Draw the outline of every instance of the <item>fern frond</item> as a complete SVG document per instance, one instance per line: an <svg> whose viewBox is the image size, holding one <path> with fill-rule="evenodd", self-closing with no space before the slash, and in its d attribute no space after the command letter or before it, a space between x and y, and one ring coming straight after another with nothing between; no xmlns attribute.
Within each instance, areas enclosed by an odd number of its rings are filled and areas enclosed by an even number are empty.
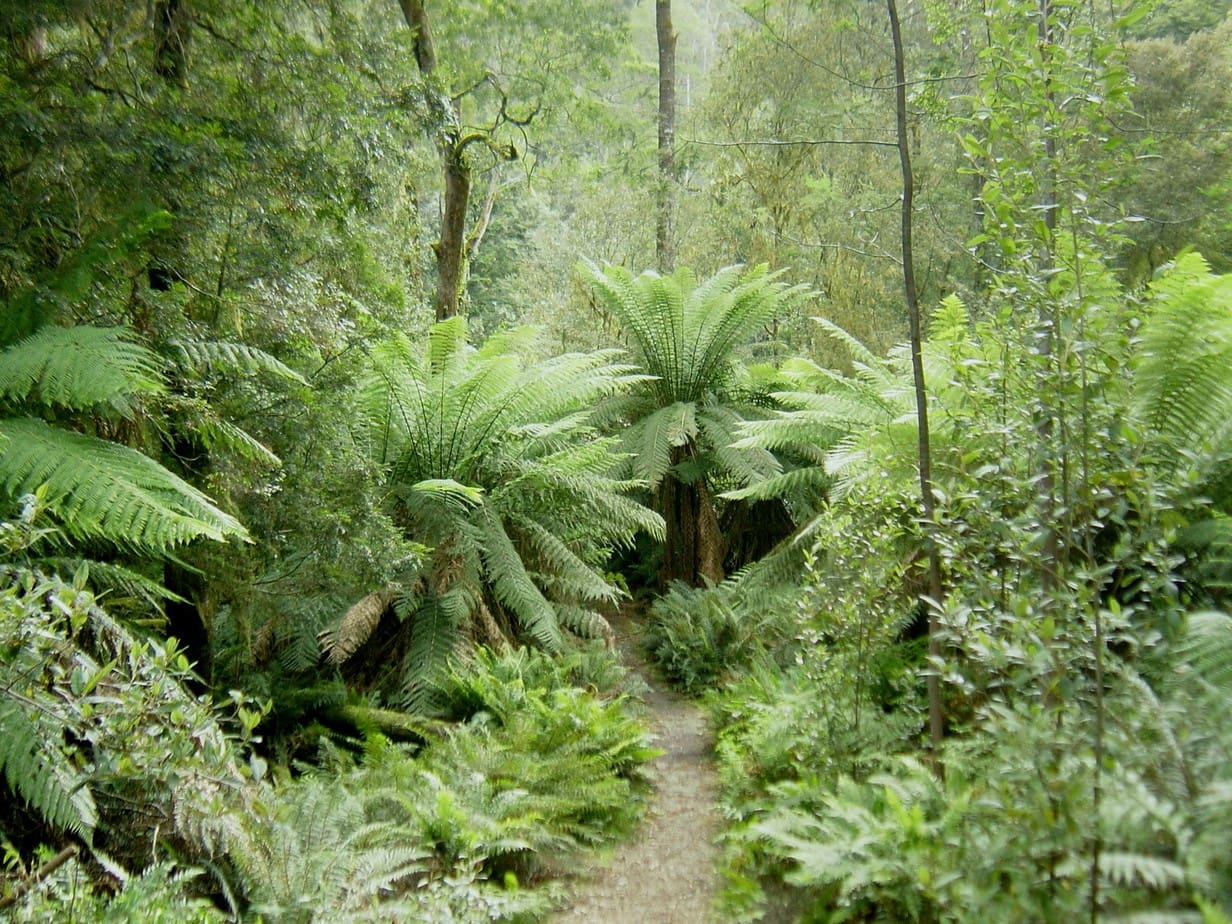
<svg viewBox="0 0 1232 924"><path fill-rule="evenodd" d="M1232 276L1213 277L1199 258L1188 257L1151 286L1155 308L1142 326L1140 358L1134 373L1135 412L1174 464L1188 457L1206 460L1225 455L1232 435L1232 379L1227 373L1232 357Z"/></svg>
<svg viewBox="0 0 1232 924"><path fill-rule="evenodd" d="M882 359L877 356L855 337L838 325L827 319L820 317L812 318L820 324L825 331L844 345L850 354L854 363L872 370L882 368Z"/></svg>
<svg viewBox="0 0 1232 924"><path fill-rule="evenodd" d="M0 436L10 441L0 459L0 488L12 496L30 493L45 485L47 508L58 517L67 533L72 537L104 539L120 546L160 554L200 537L221 541L230 538L247 539L247 533L237 520L217 508L206 496L146 456L131 449L74 432L58 429L32 417L0 420Z"/></svg>
<svg viewBox="0 0 1232 924"><path fill-rule="evenodd" d="M159 394L164 391L160 360L155 354L137 342L133 333L123 328L69 327L48 326L0 352L0 396L14 402L26 402L74 410L88 410L107 406L127 416L134 411L133 399L137 396Z"/></svg>
<svg viewBox="0 0 1232 924"><path fill-rule="evenodd" d="M85 778L61 751L62 730L56 729L49 734L41 729L19 702L13 690L0 690L0 768L11 791L54 827L69 830L90 844L99 819L98 810Z"/></svg>
<svg viewBox="0 0 1232 924"><path fill-rule="evenodd" d="M722 496L734 500L769 500L780 497L804 496L817 500L823 499L832 480L823 467L804 467L783 472L743 488L725 492Z"/></svg>
<svg viewBox="0 0 1232 924"><path fill-rule="evenodd" d="M515 614L522 628L543 647L551 651L560 650L563 642L555 611L528 574L521 558L503 525L491 510L484 510L480 519L483 530L483 555L486 574L499 602Z"/></svg>
<svg viewBox="0 0 1232 924"><path fill-rule="evenodd" d="M1232 616L1222 612L1207 611L1189 614L1184 635L1177 643L1177 655L1207 683L1227 696L1232 694Z"/></svg>
<svg viewBox="0 0 1232 924"><path fill-rule="evenodd" d="M38 559L40 568L52 573L65 574L81 574L85 576L90 586L100 593L110 591L132 598L141 600L156 606L166 601L178 601L182 599L158 582L130 568L112 563L77 557L50 555L40 555Z"/></svg>
<svg viewBox="0 0 1232 924"><path fill-rule="evenodd" d="M461 639L460 629L468 608L460 591L452 590L441 595L426 599L414 610L410 643L403 661L402 691L404 707L411 712L423 713L428 711L444 677L449 663Z"/></svg>
<svg viewBox="0 0 1232 924"><path fill-rule="evenodd" d="M429 369L439 374L448 371L453 360L467 349L467 331L465 319L461 316L455 316L433 325L429 332L428 361Z"/></svg>
<svg viewBox="0 0 1232 924"><path fill-rule="evenodd" d="M196 373L244 373L248 374L263 373L285 381L306 385L306 380L299 374L265 351L242 343L219 341L208 341L173 339L166 342L167 348L181 367Z"/></svg>
<svg viewBox="0 0 1232 924"><path fill-rule="evenodd" d="M604 640L610 643L614 643L614 632L608 620L599 613L581 608L567 605L559 605L557 609L560 621L570 632L582 639Z"/></svg>
<svg viewBox="0 0 1232 924"><path fill-rule="evenodd" d="M696 406L691 402L676 402L655 411L640 423L641 445L633 464L634 477L654 488L661 482L671 467L671 449L685 446L699 434L696 416Z"/></svg>
<svg viewBox="0 0 1232 924"><path fill-rule="evenodd" d="M698 417L701 432L724 473L745 485L761 482L780 473L781 466L777 458L764 447L737 443L737 434L744 422L742 418L729 408L719 405L709 405L702 409Z"/></svg>
<svg viewBox="0 0 1232 924"><path fill-rule="evenodd" d="M556 575L568 576L567 583L571 590L584 600L616 602L618 591L592 569L591 565L584 560L552 531L530 517L510 517L510 523L522 533L526 542Z"/></svg>
<svg viewBox="0 0 1232 924"><path fill-rule="evenodd" d="M241 427L220 418L211 413L193 421L192 436L207 450L223 449L240 458L263 464L269 467L281 466L281 459L270 449Z"/></svg>
<svg viewBox="0 0 1232 924"><path fill-rule="evenodd" d="M1111 885L1125 887L1141 887L1160 893L1185 884L1187 880L1186 872L1182 864L1156 856L1105 850L1100 856L1100 873Z"/></svg>

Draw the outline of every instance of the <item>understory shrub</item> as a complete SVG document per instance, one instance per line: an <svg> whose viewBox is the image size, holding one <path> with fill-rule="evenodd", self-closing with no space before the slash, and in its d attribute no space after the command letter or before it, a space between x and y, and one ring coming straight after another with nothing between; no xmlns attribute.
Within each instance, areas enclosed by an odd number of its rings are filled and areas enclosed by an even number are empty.
<svg viewBox="0 0 1232 924"><path fill-rule="evenodd" d="M189 691L190 664L174 645L141 638L109 616L88 589L84 569L71 581L19 567L0 571L0 651L4 665L0 683L0 751L4 796L0 801L0 830L16 879L4 878L3 891L17 890L40 845L76 846L89 872L82 878L124 884L150 864L173 859L208 873L198 887L233 901L238 887L228 857L251 836L243 821L256 806L261 787L253 780L265 770L259 758L249 758L238 735L224 724L224 712ZM261 712L237 693L235 703L241 726L251 731Z"/></svg>
<svg viewBox="0 0 1232 924"><path fill-rule="evenodd" d="M449 690L465 719L417 751L375 735L367 740L362 761L326 744L325 764L281 785L273 803L271 847L244 857L244 870L261 914L270 922L366 920L513 921L536 919L554 901L555 887L543 880L549 867L585 847L601 845L628 831L640 816L646 789L640 766L653 755L648 731L626 694L602 695L567 683L583 660L524 650L499 654L480 649L469 663L451 670Z"/></svg>
<svg viewBox="0 0 1232 924"><path fill-rule="evenodd" d="M787 883L815 921L1226 921L1232 910L1229 701L1232 624L1225 612L1226 589L1199 579L1222 570L1222 529L1228 508L1227 356L1232 347L1232 285L1192 258L1180 261L1138 301L1093 272L1079 294L1062 278L1048 294L1058 312L1091 299L1060 362L1041 371L1010 315L973 320L952 300L937 316L930 346L934 436L935 520L922 524L912 439L899 438L907 417L888 415L845 440L828 459L829 469L854 474L819 521L817 561L807 570L795 668L751 675L716 701L725 803L733 823L727 837L727 910L737 918L756 919L765 912L767 887ZM930 600L935 647L928 658L910 650L911 600L926 594L918 565L931 541L942 565L943 599ZM919 737L925 677L938 679L941 741ZM1067 438L1042 440L1041 426Z"/></svg>
<svg viewBox="0 0 1232 924"><path fill-rule="evenodd" d="M650 608L642 640L643 646L672 686L688 695L699 695L752 668L772 661L778 656L791 628L790 618L782 619L783 604L781 600L759 599L755 605L742 595L739 583L731 581L697 590L677 581Z"/></svg>
<svg viewBox="0 0 1232 924"><path fill-rule="evenodd" d="M372 731L356 753L321 738L324 760L316 766L274 770L248 746L263 711L237 692L227 710L189 692L190 664L172 645L146 640L110 617L86 587L84 573L71 581L2 564L5 583L0 589L0 788L0 835L5 865L0 880L0 906L16 921L209 921L252 917L267 922L427 920L469 922L537 920L557 898L548 874L554 863L621 835L639 819L646 790L641 767L655 752L622 670L601 645L556 656L526 650L497 654L481 649L449 675L458 722L421 720L423 746L396 744Z"/></svg>

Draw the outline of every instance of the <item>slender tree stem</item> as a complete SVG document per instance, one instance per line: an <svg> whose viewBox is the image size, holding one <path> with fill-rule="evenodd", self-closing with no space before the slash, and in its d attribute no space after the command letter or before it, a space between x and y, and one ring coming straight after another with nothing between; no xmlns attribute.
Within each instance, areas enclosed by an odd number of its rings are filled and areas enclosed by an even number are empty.
<svg viewBox="0 0 1232 924"><path fill-rule="evenodd" d="M677 37L673 27L671 0L656 0L656 31L658 47L659 81L658 134L658 206L656 232L656 258L659 271L663 273L672 272L675 263L674 242L675 129L676 117L676 73L675 50Z"/></svg>
<svg viewBox="0 0 1232 924"><path fill-rule="evenodd" d="M928 649L930 665L927 682L930 745L933 751L935 769L941 773L939 754L944 735L944 717L940 689L940 678L935 668L940 656L940 608L943 594L940 559L936 538L936 508L932 485L930 438L926 381L922 355L922 324L913 257L913 237L914 177L911 158L906 100L905 55L896 0L886 0L894 51L896 132L902 178L901 219L901 244L904 291L908 309L914 389L917 411L919 482L923 512L925 543L928 557L929 597L925 602L929 613Z"/></svg>

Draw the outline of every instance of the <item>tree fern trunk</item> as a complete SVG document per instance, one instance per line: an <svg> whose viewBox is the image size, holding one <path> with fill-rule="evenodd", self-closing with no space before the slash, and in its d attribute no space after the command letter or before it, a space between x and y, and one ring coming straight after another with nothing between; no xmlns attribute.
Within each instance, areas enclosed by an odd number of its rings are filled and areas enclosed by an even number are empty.
<svg viewBox="0 0 1232 924"><path fill-rule="evenodd" d="M660 583L665 587L673 580L682 581L692 586L700 586L707 581L717 583L723 580L724 545L713 500L704 478L687 484L670 476L663 481L658 493L658 507L666 525L663 563L660 573ZM683 458L682 450L675 450L673 456L679 455Z"/></svg>

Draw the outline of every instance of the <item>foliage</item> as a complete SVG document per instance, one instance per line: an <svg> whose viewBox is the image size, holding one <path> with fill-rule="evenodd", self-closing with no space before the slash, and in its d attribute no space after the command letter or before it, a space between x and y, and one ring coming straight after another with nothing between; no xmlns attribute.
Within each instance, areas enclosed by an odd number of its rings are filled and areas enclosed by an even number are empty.
<svg viewBox="0 0 1232 924"><path fill-rule="evenodd" d="M746 272L734 265L700 282L686 268L664 277L649 271L636 277L618 267L586 269L586 276L599 300L636 340L642 367L649 376L636 397L618 405L622 417L633 422L624 440L632 454L631 473L655 488L669 475L686 480L708 477L742 483L776 468L772 457L757 451L731 451L732 432L740 413L731 403L736 354L746 338L804 292L781 282L763 266ZM684 462L672 460L672 448L693 448Z"/></svg>
<svg viewBox="0 0 1232 924"><path fill-rule="evenodd" d="M19 924L50 921L71 921L83 924L122 924L138 920L152 924L220 924L228 919L224 913L204 898L190 896L193 870L178 871L171 863L159 863L126 880L122 889L113 896L82 890L80 880L87 875L76 861L71 861L40 882L33 894L23 899L6 920Z"/></svg>
<svg viewBox="0 0 1232 924"><path fill-rule="evenodd" d="M790 672L755 671L715 700L726 803L737 823L729 836L728 902L734 914L757 916L765 882L791 882L820 919L1068 919L1084 915L1094 901L1106 915L1164 914L1197 921L1198 906L1225 903L1230 872L1209 846L1226 833L1227 736L1216 729L1224 710L1200 707L1222 680L1223 616L1186 615L1193 603L1222 598L1222 585L1202 584L1222 555L1222 539L1205 546L1197 537L1222 535L1224 486L1224 281L1190 257L1162 275L1139 303L1090 274L1086 329L1112 330L1133 313L1137 337L1103 337L1098 351L1079 339L1073 374L1079 390L1051 381L1071 414L1069 507L1059 519L1063 570L1047 584L1036 555L1047 520L1031 484L1037 437L1031 354L1005 352L1020 333L1013 323L970 322L956 303L942 308L925 351L931 358L935 427L939 427L938 536L948 584L943 660L927 665L944 679L951 737L937 758L946 768L943 782L908 756L919 717L918 656L895 641L910 625L921 534L912 489L911 438L894 438L895 416L882 411L826 456L827 463L857 458L847 489L815 521L819 542L802 608L799 665ZM787 411L781 428L761 426L763 440L818 439L818 451L834 444L825 420ZM859 367L850 386L834 375L819 376L838 396L852 393L869 373Z"/></svg>
<svg viewBox="0 0 1232 924"><path fill-rule="evenodd" d="M217 508L207 497L145 455L118 443L47 422L38 415L97 410L120 421L137 416L140 398L163 391L159 360L124 330L84 327L46 327L0 352L0 390L7 412L0 420L0 442L4 447L0 486L10 500L39 490L43 502L72 540L104 539L118 547L162 555L195 538L245 537L245 531L235 519Z"/></svg>
<svg viewBox="0 0 1232 924"><path fill-rule="evenodd" d="M392 340L373 352L372 370L358 397L363 410L354 429L360 447L385 470L396 518L409 535L434 549L415 581L405 583L398 597L399 620L411 631L404 662L387 665L407 702L423 704L427 679L439 670L464 633L495 642L485 624L495 622L548 650L562 647L565 627L582 636L601 637L607 624L591 607L616 600L619 591L606 581L602 568L613 546L630 544L638 529L658 534L662 521L624 495L635 484L610 477L615 440L601 437L588 421L592 404L637 380L611 351L566 355L538 363L526 362L517 354L529 346L528 331L495 337L478 350L466 345L464 321L451 320L435 324L422 357L404 340ZM328 650L338 664L348 660L376 627L354 612L329 639Z"/></svg>
<svg viewBox="0 0 1232 924"><path fill-rule="evenodd" d="M794 625L780 616L784 607L783 595L764 597L752 603L742 591L748 591L738 580L731 579L719 585L698 590L677 583L652 603L641 642L669 682L682 692L694 696L719 687L727 680L780 658Z"/></svg>
<svg viewBox="0 0 1232 924"><path fill-rule="evenodd" d="M721 578L723 556L710 486L738 487L778 472L779 464L771 454L759 448L735 448L735 432L747 412L736 388L737 353L744 340L803 294L803 288L786 286L764 266L748 270L733 265L700 282L684 267L667 277L648 271L636 277L623 268L587 266L582 270L598 301L636 341L641 364L648 376L631 395L608 406L609 418L629 423L622 440L630 457L627 471L656 491L654 505L663 515L668 529L661 582L678 579L690 584Z"/></svg>
<svg viewBox="0 0 1232 924"><path fill-rule="evenodd" d="M1227 123L1229 100L1219 89L1232 71L1232 52L1228 51L1232 22L1224 16L1222 26L1189 35L1183 42L1177 37L1161 37L1127 44L1127 64L1133 75L1134 127L1124 126L1127 139L1139 140L1146 132L1153 140L1127 173L1117 195L1126 213L1136 219L1124 229L1127 240L1121 251L1128 273L1144 278L1191 247L1199 251L1221 272L1232 270L1232 262L1225 220L1232 188L1228 181L1229 146L1210 142L1212 128ZM1191 12L1209 15L1219 4L1194 4ZM1159 4L1156 13L1186 7L1185 3ZM1148 25L1154 17L1148 15L1142 23ZM1183 97L1185 106L1174 104Z"/></svg>
<svg viewBox="0 0 1232 924"><path fill-rule="evenodd" d="M470 665L453 670L451 684L460 691L454 698L474 711L467 720L414 754L377 736L366 741L364 761L357 766L334 750L324 766L282 786L273 807L273 835L268 847L243 861L261 913L271 921L368 920L372 914L447 921L518 920L542 912L551 893L519 888L519 881L531 884L545 866L583 847L603 844L627 829L638 816L643 788L639 766L652 755L648 732L625 698L605 700L566 682L573 668L542 653L524 650L501 655L480 651Z"/></svg>
<svg viewBox="0 0 1232 924"><path fill-rule="evenodd" d="M239 740L223 727L221 714L207 701L190 694L185 685L191 678L188 661L172 645L139 639L101 610L85 586L84 570L72 583L21 568L9 571L2 594L4 672L0 698L5 786L12 796L3 814L0 832L24 856L37 843L62 843L70 837L84 844L89 856L117 877L169 856L208 865L218 890L230 895L226 855L248 839L241 820L253 802L252 776L261 774L261 761L245 762ZM237 708L250 731L261 715L237 693Z"/></svg>

